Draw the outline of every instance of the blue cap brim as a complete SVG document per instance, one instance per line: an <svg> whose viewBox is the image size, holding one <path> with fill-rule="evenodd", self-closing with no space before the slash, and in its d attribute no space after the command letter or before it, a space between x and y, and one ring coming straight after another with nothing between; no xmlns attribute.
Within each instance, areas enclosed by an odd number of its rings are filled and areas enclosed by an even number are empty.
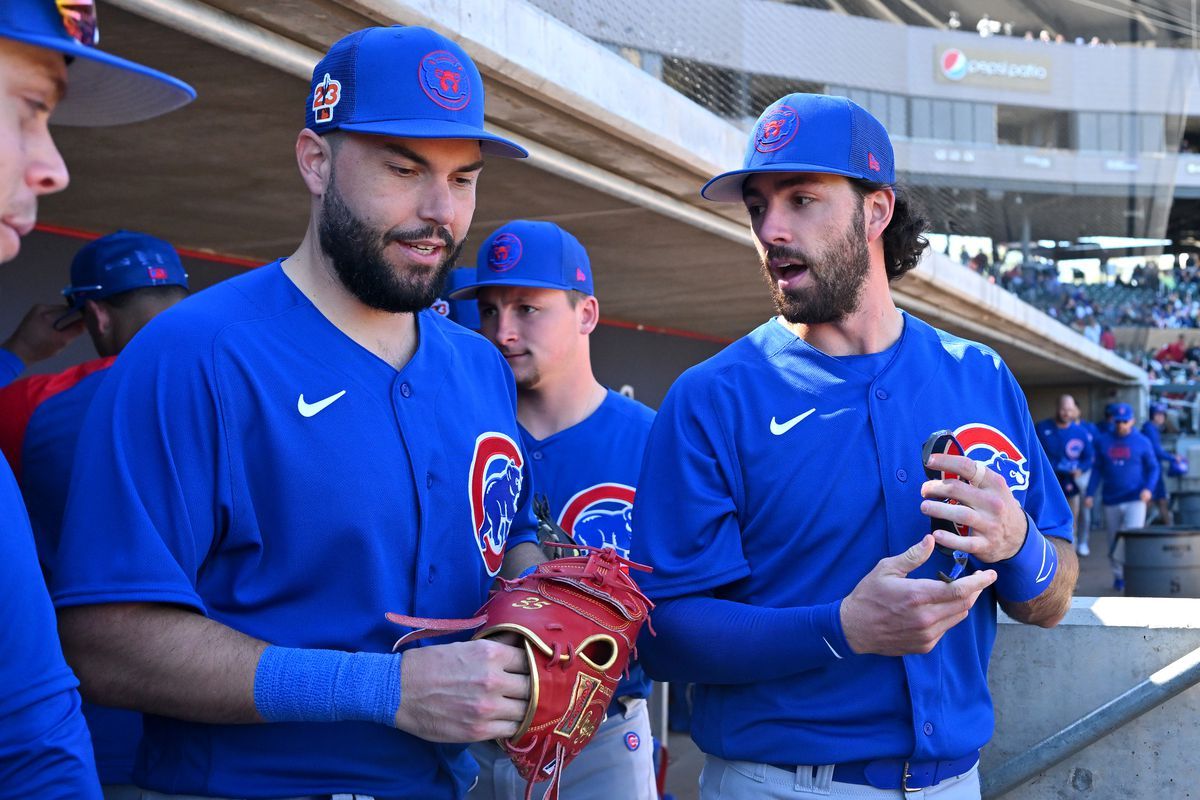
<svg viewBox="0 0 1200 800"><path fill-rule="evenodd" d="M524 278L504 279L498 278L475 282L463 286L449 294L450 299L457 300L476 299L479 289L495 286L503 287L508 286L550 289L565 291L570 291L576 288L550 282Z"/></svg>
<svg viewBox="0 0 1200 800"><path fill-rule="evenodd" d="M509 158L526 158L529 154L524 148L504 138L473 126L445 120L419 119L415 120L384 120L376 122L355 122L338 125L335 129L367 134L419 139L462 139L479 141L483 154ZM316 130L320 134L326 129Z"/></svg>
<svg viewBox="0 0 1200 800"><path fill-rule="evenodd" d="M850 171L834 169L827 166L801 163L778 163L730 171L719 175L708 181L701 190L701 196L711 201L720 202L743 202L743 184L748 175L767 172L800 172L834 174L858 179L859 175Z"/></svg>
<svg viewBox="0 0 1200 800"><path fill-rule="evenodd" d="M191 86L166 74L62 37L48 37L5 29L0 35L27 44L57 51L73 59L68 66L68 83L66 96L57 104L50 121L60 125L96 127L132 123L152 118L183 106L195 99L196 93Z"/></svg>

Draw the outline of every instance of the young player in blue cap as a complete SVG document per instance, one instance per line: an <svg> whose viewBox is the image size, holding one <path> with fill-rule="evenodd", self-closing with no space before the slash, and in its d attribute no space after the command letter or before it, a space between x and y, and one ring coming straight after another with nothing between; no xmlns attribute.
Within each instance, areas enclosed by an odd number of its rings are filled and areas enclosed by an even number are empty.
<svg viewBox="0 0 1200 800"><path fill-rule="evenodd" d="M294 254L208 289L156 318L120 356L94 398L79 447L53 585L65 647L95 701L146 712L134 781L152 792L231 798L284 798L354 794L377 798L463 798L476 773L464 743L513 735L525 713L530 686L524 651L497 641L450 642L390 653L398 634L384 613L443 618L470 616L482 605L497 574L515 575L540 556L530 504L528 465L519 445L513 380L495 347L429 310L470 227L484 155L521 156L525 151L484 129L484 88L479 72L459 45L427 29L394 27L360 30L335 43L313 74L296 153L300 175L311 195L309 229Z"/></svg>
<svg viewBox="0 0 1200 800"><path fill-rule="evenodd" d="M521 442L531 461L535 490L545 497L554 520L579 543L597 547L612 547L626 557L630 548L632 508L646 440L654 414L648 407L602 386L591 371L590 335L600 320L589 257L577 238L551 222L518 220L502 226L480 246L474 280L452 295L463 299L478 298L481 333L497 346L516 376ZM636 661L616 691L607 716L594 738L563 773L562 796L574 800L656 800L651 733L646 702L651 684ZM480 781L471 794L473 800L521 800L526 786L501 748L488 741L471 747L481 767Z"/></svg>
<svg viewBox="0 0 1200 800"><path fill-rule="evenodd" d="M1160 474L1160 467L1151 441L1136 430L1133 409L1128 403L1114 403L1108 408L1113 427L1112 432L1102 432L1095 446L1095 465L1087 488L1086 507L1093 507L1095 494L1103 486L1103 514L1109 542L1108 552L1114 580L1113 590L1124 590L1123 559L1123 544L1117 535L1120 531L1144 527L1149 503Z"/></svg>
<svg viewBox="0 0 1200 800"><path fill-rule="evenodd" d="M1091 435L1078 423L1079 409L1072 395L1064 394L1059 397L1055 416L1038 423L1036 427L1039 439L1067 499L1074 520L1078 523L1081 517L1082 498L1087 486L1084 476L1090 476L1094 457ZM1090 552L1088 545L1088 531L1077 524L1074 529L1077 554L1086 557Z"/></svg>
<svg viewBox="0 0 1200 800"><path fill-rule="evenodd" d="M34 228L39 197L65 189L68 172L52 138L48 123L100 125L141 120L185 104L195 96L190 87L173 78L97 50L98 30L93 3L56 3L49 0L10 0L0 5L0 264L18 255L20 239ZM0 798L99 798L100 794L88 732L82 716L76 678L65 663L55 630L54 614L37 561L32 533L16 482L6 464L0 467L0 549L6 554L0 582L0 639L4 648L0 672ZM0 375L15 377L13 360L21 355L7 350L0 355Z"/></svg>
<svg viewBox="0 0 1200 800"><path fill-rule="evenodd" d="M701 780L701 798L790 798L808 792L838 797L897 798L901 789L947 800L980 797L975 761L992 734L993 716L986 674L999 602L1015 619L1053 626L1068 609L1076 573L1069 509L1038 442L1022 390L994 351L939 331L895 308L888 284L918 264L925 225L895 184L893 149L878 120L845 98L792 93L768 107L753 129L743 168L714 178L702 190L707 199L744 203L771 295L780 314L675 382L651 430L635 509L632 557L655 568L639 582L656 604L653 636L638 644L646 671L655 679L696 682L692 735L707 757ZM964 455L922 453L928 436L950 430ZM954 564L935 544L966 553L967 574L947 584L936 577ZM925 469L963 480L922 480Z"/></svg>
<svg viewBox="0 0 1200 800"><path fill-rule="evenodd" d="M177 253L169 243L145 234L121 231L88 243L76 254L71 266L71 284L62 292L88 331L99 357L58 373L31 376L0 389L0 448L18 480L28 510L42 570L48 577L53 575L74 454L89 403L116 356L149 320L188 295L187 275ZM132 711L102 707L83 702L83 712L91 734L100 781L109 800L134 791L132 776L134 758L141 735L141 715Z"/></svg>

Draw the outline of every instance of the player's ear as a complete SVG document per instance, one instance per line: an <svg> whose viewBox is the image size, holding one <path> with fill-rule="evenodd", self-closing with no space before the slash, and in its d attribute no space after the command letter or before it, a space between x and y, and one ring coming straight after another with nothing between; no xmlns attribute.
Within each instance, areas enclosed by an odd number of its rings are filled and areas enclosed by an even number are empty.
<svg viewBox="0 0 1200 800"><path fill-rule="evenodd" d="M866 226L866 238L868 243L872 242L881 237L891 221L895 205L895 194L891 188L885 188L867 194L863 199L864 207L864 218Z"/></svg>
<svg viewBox="0 0 1200 800"><path fill-rule="evenodd" d="M589 335L597 326L600 318L599 314L598 301L595 296L589 295L583 298L578 304L576 308L579 325L579 330L582 335Z"/></svg>
<svg viewBox="0 0 1200 800"><path fill-rule="evenodd" d="M333 154L331 143L308 128L300 130L295 147L297 162L301 177L311 194L318 196L324 195L331 182Z"/></svg>
<svg viewBox="0 0 1200 800"><path fill-rule="evenodd" d="M85 301L83 312L86 327L94 337L98 336L102 337L108 335L113 329L113 319L108 306L90 299Z"/></svg>

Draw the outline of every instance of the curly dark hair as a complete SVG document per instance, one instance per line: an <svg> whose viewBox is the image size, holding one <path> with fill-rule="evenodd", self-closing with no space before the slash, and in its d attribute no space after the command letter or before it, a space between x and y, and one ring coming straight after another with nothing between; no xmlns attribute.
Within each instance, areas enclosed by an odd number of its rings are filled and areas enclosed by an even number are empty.
<svg viewBox="0 0 1200 800"><path fill-rule="evenodd" d="M873 192L891 188L896 196L892 218L883 235L885 268L889 282L897 279L916 266L922 254L929 245L924 235L929 230L930 224L922 209L904 186L850 179L850 183L861 198Z"/></svg>

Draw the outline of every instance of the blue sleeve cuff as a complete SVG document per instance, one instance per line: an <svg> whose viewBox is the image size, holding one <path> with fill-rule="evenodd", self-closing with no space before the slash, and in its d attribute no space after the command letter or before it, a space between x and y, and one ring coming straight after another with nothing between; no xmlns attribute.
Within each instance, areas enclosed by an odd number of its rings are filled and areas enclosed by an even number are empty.
<svg viewBox="0 0 1200 800"><path fill-rule="evenodd" d="M311 722L366 721L392 726L401 701L400 654L352 653L333 650L291 648L269 646L260 657L254 681L254 702L259 713L267 722Z"/></svg>
<svg viewBox="0 0 1200 800"><path fill-rule="evenodd" d="M1058 555L1055 545L1045 537L1026 512L1027 531L1025 540L1020 550L1009 559L990 565L997 573L996 590L1001 597L1011 602L1026 602L1040 596L1052 583L1058 567Z"/></svg>
<svg viewBox="0 0 1200 800"><path fill-rule="evenodd" d="M842 599L826 605L814 607L812 611L811 621L815 634L819 636L834 656L839 660L854 655L846 639L840 616L840 608Z"/></svg>
<svg viewBox="0 0 1200 800"><path fill-rule="evenodd" d="M14 381L25 370L25 364L20 358L10 351L4 348L0 348L0 388Z"/></svg>

